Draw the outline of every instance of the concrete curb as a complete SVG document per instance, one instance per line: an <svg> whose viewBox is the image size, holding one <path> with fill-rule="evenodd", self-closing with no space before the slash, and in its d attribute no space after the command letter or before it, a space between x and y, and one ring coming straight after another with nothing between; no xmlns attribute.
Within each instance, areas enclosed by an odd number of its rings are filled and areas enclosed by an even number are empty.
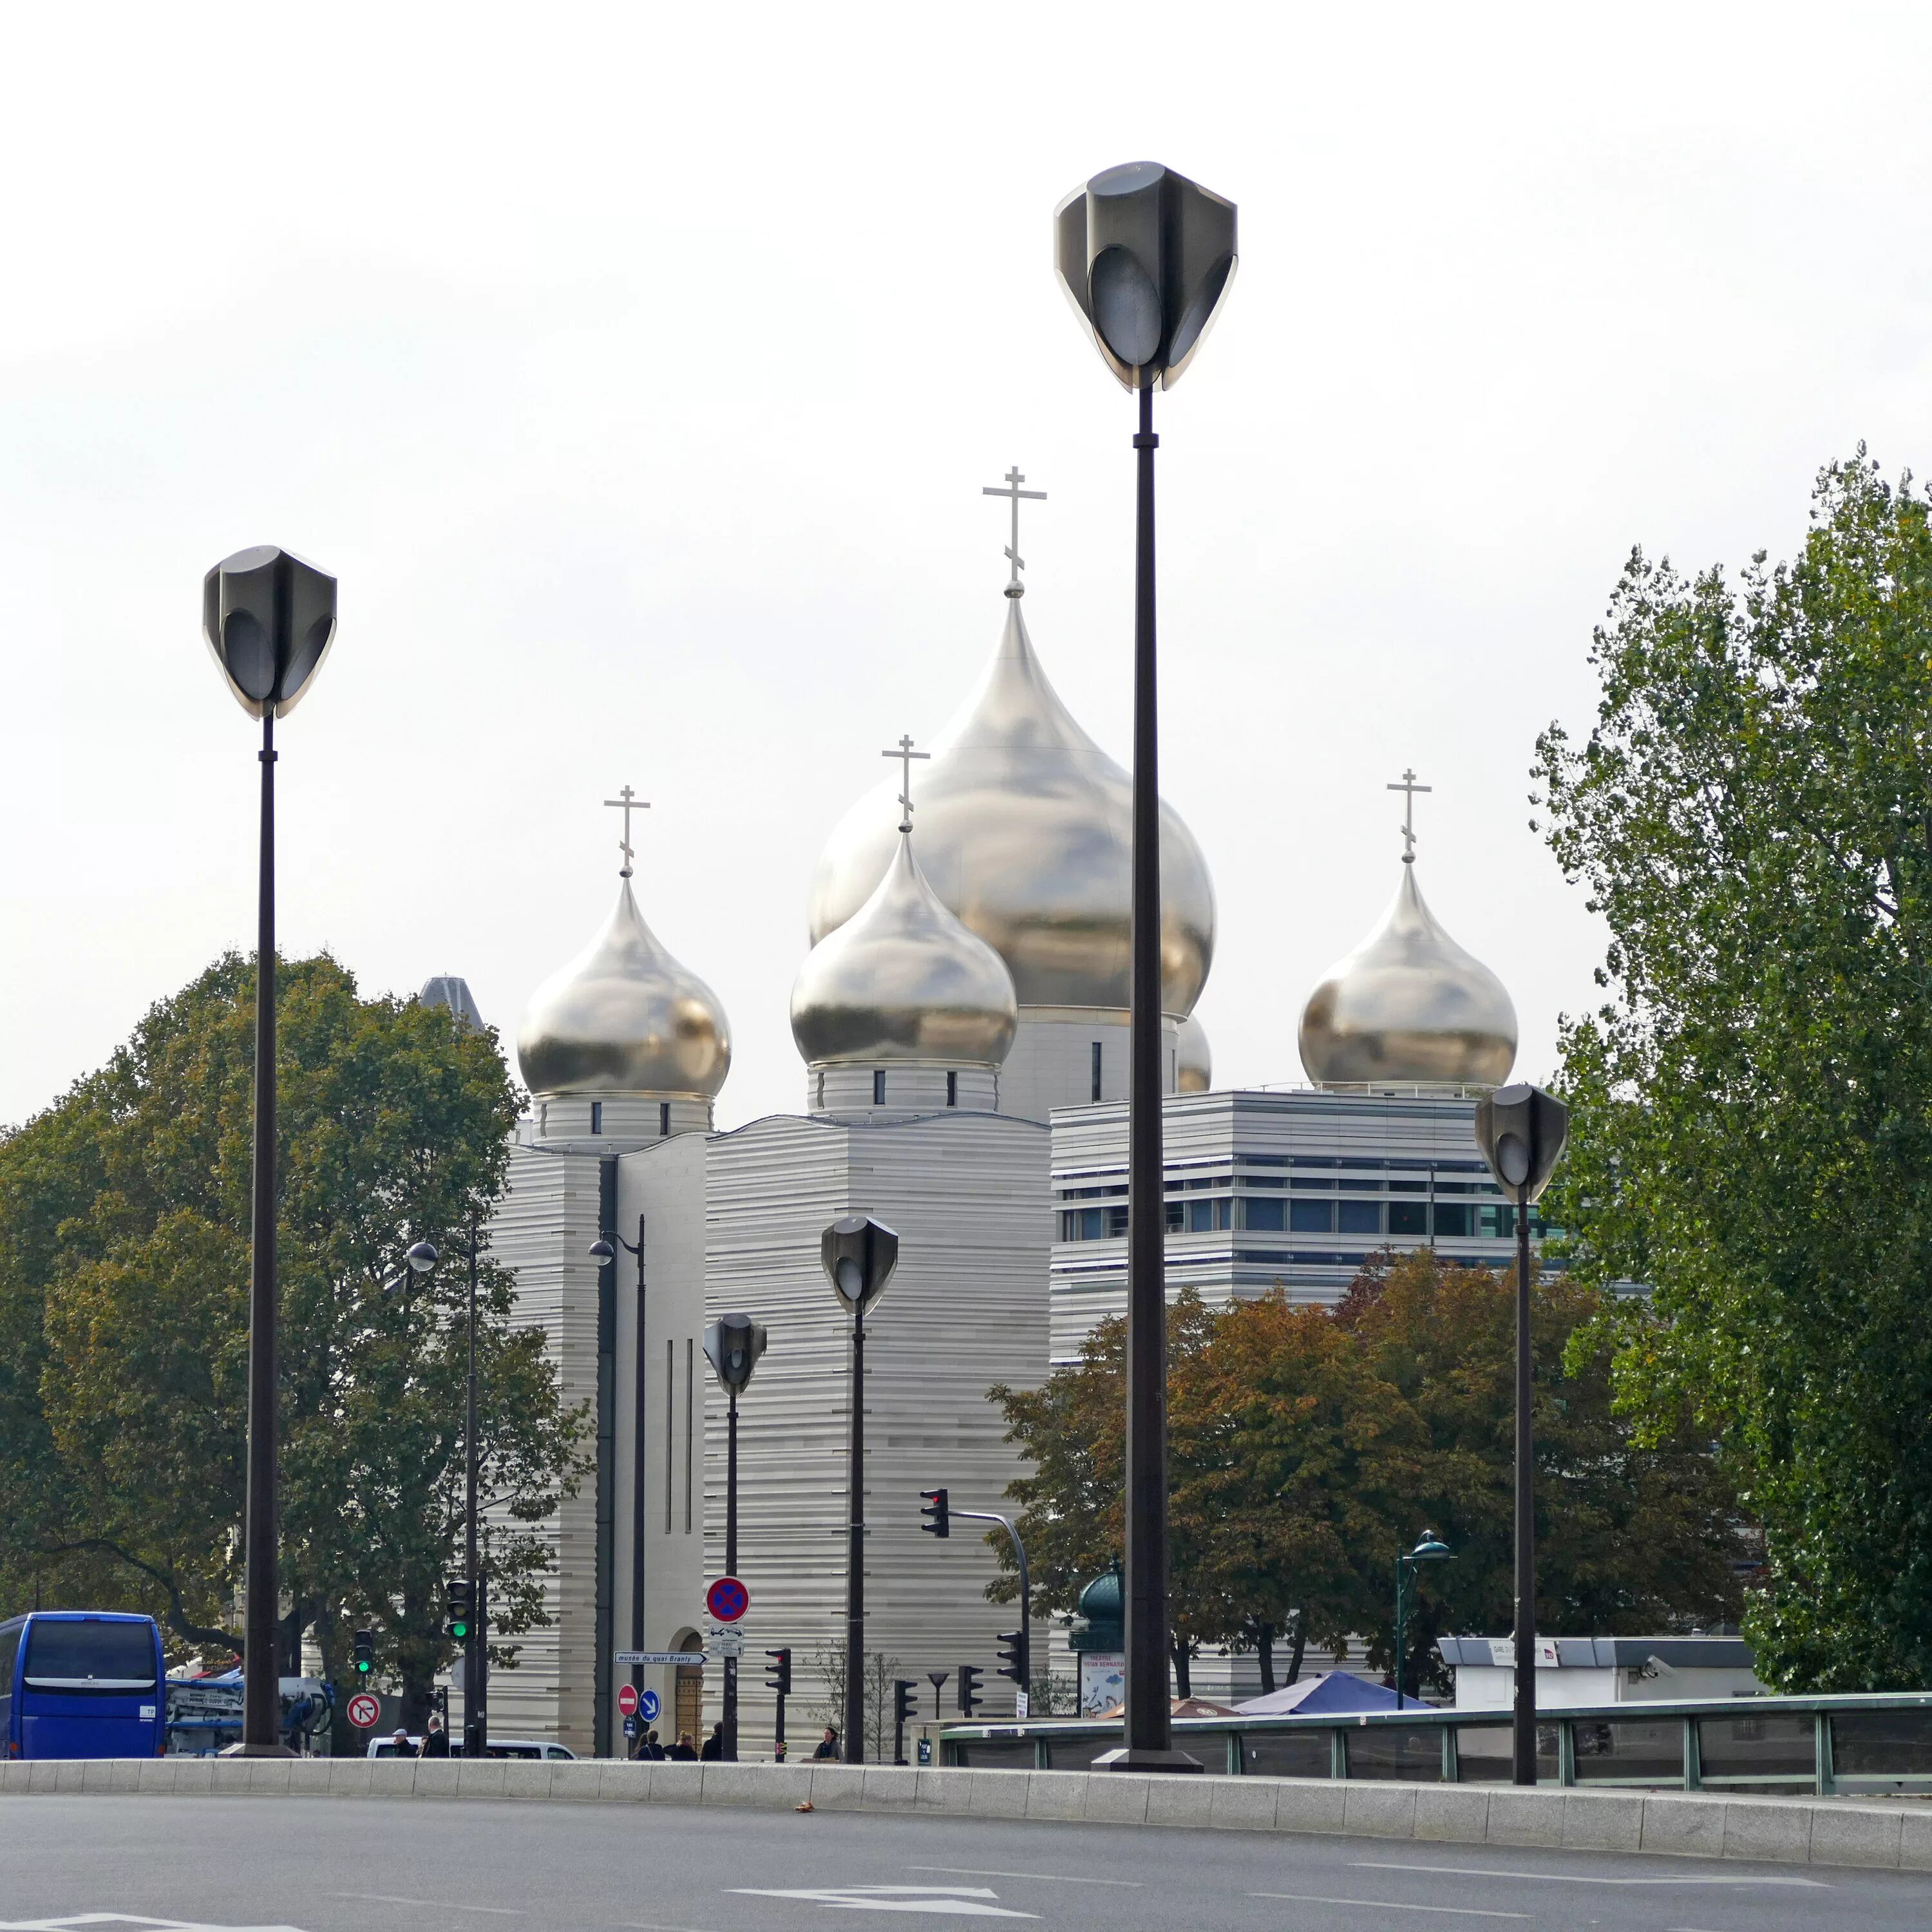
<svg viewBox="0 0 1932 1932"><path fill-rule="evenodd" d="M789 1809L808 1799L815 1809L1334 1834L1496 1846L1556 1847L1932 1872L1932 1804L1341 1780L800 1765L429 1761L166 1758L146 1760L0 1762L0 1798L50 1795L286 1796L607 1802Z"/></svg>

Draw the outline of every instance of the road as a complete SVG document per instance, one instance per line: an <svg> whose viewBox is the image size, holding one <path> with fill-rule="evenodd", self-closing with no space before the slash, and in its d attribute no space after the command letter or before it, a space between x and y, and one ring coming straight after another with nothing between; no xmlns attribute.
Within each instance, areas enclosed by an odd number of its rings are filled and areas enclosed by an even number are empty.
<svg viewBox="0 0 1932 1932"><path fill-rule="evenodd" d="M306 1932L842 1932L1000 1920L1046 1932L1360 1932L1601 1928L1601 1932L1909 1932L1932 1925L1932 1876L1371 1840L857 1814L473 1801L34 1796L0 1802L0 1932L287 1928Z"/></svg>

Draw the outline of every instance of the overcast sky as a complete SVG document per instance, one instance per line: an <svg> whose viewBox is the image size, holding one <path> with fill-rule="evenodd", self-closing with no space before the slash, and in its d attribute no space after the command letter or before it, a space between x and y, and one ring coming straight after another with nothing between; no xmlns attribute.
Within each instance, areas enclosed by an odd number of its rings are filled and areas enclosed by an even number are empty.
<svg viewBox="0 0 1932 1932"><path fill-rule="evenodd" d="M639 842L639 896L659 936L722 994L736 1048L721 1122L800 1105L804 1082L785 1018L816 853L892 738L936 733L974 682L1003 620L1004 508L980 494L1015 460L1049 496L1024 531L1034 640L1075 714L1124 762L1129 722L1132 406L1079 334L1050 268L1049 214L1061 194L1106 165L1158 158L1238 202L1242 262L1220 323L1160 416L1164 790L1206 851L1220 898L1219 953L1202 1006L1222 1084L1299 1080L1295 1021L1311 984L1375 922L1397 880L1402 767L1436 787L1418 806L1421 883L1448 930L1503 975L1522 1020L1522 1072L1551 1072L1558 1014L1588 1004L1602 938L1528 826L1528 769L1539 728L1591 718L1590 630L1634 542L1692 566L1792 549L1816 467L1865 439L1890 472L1932 460L1932 31L1922 7L383 7L18 9L9 17L1 357L0 1121L22 1120L101 1060L152 1002L254 934L255 739L198 638L201 574L242 545L282 543L340 576L339 640L313 693L279 734L283 950L331 949L372 992L460 973L508 1041L530 992L602 924L614 890L616 788L652 801Z"/></svg>

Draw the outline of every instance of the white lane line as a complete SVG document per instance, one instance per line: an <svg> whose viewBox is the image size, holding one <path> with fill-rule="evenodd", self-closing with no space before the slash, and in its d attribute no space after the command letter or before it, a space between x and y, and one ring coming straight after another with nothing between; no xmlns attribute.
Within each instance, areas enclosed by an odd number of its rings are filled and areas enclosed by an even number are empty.
<svg viewBox="0 0 1932 1932"><path fill-rule="evenodd" d="M1010 1910L990 1902L997 1896L989 1888L934 1888L893 1886L861 1886L788 1889L729 1888L730 1893L789 1899L835 1909L990 1916L1036 1919L1039 1915Z"/></svg>
<svg viewBox="0 0 1932 1932"><path fill-rule="evenodd" d="M916 1864L904 1868L908 1870L956 1875L990 1876L1058 1882L1073 1882L1143 1889L1143 1882L1119 1880L1101 1878L1010 1871L982 1868L952 1868Z"/></svg>
<svg viewBox="0 0 1932 1932"><path fill-rule="evenodd" d="M421 1907L495 1916L528 1916L519 1909L489 1907L460 1904L446 1900L392 1895L338 1892L332 1895L340 1899L359 1901L389 1903Z"/></svg>
<svg viewBox="0 0 1932 1932"><path fill-rule="evenodd" d="M1652 1876L1610 1877L1552 1872L1418 1864L1390 1862L1352 1862L1353 1868L1408 1871L1436 1874L1528 1880L1617 1886L1776 1886L1833 1889L1827 1882L1802 1877L1749 1876L1677 1877Z"/></svg>
<svg viewBox="0 0 1932 1932"><path fill-rule="evenodd" d="M1379 1910L1390 1910L1526 1921L1532 1916L1528 1913L1405 1903L1390 1900L1258 1892L1246 1895L1255 1898L1364 1906Z"/></svg>

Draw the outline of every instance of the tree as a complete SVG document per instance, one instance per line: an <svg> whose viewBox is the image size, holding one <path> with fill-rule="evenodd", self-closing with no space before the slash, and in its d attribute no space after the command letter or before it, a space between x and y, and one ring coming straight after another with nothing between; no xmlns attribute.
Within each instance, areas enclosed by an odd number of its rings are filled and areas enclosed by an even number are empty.
<svg viewBox="0 0 1932 1932"><path fill-rule="evenodd" d="M244 1490L254 969L231 955L152 1012L108 1064L0 1145L0 1582L16 1598L31 1576L54 1592L156 1611L180 1646L239 1652L231 1621ZM400 1677L412 1718L452 1649L440 1635L440 1591L462 1541L466 1270L453 1253L484 1222L503 1182L514 1096L493 1034L461 1029L443 1009L358 997L352 976L326 956L284 965L278 989L283 1658L289 1669L310 1628L332 1671L346 1650L346 1628L373 1618L381 1659ZM529 1528L576 1478L583 1418L563 1413L540 1334L511 1328L512 1280L485 1257L479 1275L480 1449L494 1631L507 1637L538 1621L544 1546ZM412 1276L402 1250L425 1234L446 1250L433 1276Z"/></svg>
<svg viewBox="0 0 1932 1932"><path fill-rule="evenodd" d="M1540 740L1538 767L1554 852L1610 926L1602 1005L1565 1028L1564 1083L1576 1108L1574 1147L1551 1212L1573 1232L1580 1272L1652 1283L1662 1324L1625 1339L1618 1363L1622 1398L1648 1419L1690 1402L1722 1443L1765 1529L1767 1573L1746 1617L1762 1676L1790 1689L1850 1690L1918 1685L1932 1672L1932 1460L1924 1454L1932 1385L1932 531L1909 475L1889 487L1863 448L1820 476L1807 538L1795 561L1768 569L1760 552L1733 585L1714 567L1693 579L1634 553L1594 638L1601 694L1594 728L1579 749L1553 724Z"/></svg>

